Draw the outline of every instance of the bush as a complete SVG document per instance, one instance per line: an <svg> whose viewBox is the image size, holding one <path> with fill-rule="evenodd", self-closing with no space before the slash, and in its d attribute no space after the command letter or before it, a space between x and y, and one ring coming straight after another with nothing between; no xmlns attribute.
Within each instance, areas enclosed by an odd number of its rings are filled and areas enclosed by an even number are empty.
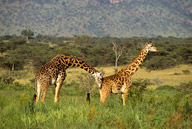
<svg viewBox="0 0 192 129"><path fill-rule="evenodd" d="M1 76L0 77L0 83L10 84L14 84L13 83L15 79L12 77L8 75L3 75Z"/></svg>
<svg viewBox="0 0 192 129"><path fill-rule="evenodd" d="M186 83L181 83L178 88L180 91L184 91L187 92L192 93L192 81L190 81Z"/></svg>
<svg viewBox="0 0 192 129"><path fill-rule="evenodd" d="M181 73L175 73L172 75L181 75Z"/></svg>
<svg viewBox="0 0 192 129"><path fill-rule="evenodd" d="M95 79L94 78L91 74L85 73L80 73L82 74L78 76L78 79L80 83L79 88L79 92L87 92L92 88L95 83Z"/></svg>
<svg viewBox="0 0 192 129"><path fill-rule="evenodd" d="M151 70L160 69L166 69L172 67L176 65L176 61L172 58L170 57L156 56L152 58L151 59L146 61L145 65L147 69Z"/></svg>
<svg viewBox="0 0 192 129"><path fill-rule="evenodd" d="M158 78L153 78L152 82L153 81L157 86L160 86L163 82L163 80L161 80Z"/></svg>
<svg viewBox="0 0 192 129"><path fill-rule="evenodd" d="M34 85L30 85L28 84L24 85L17 82L16 82L12 84L0 84L0 89L5 89L10 91L11 90L16 91L20 91L24 90L28 92L29 90L29 92L34 91L36 91L34 89Z"/></svg>
<svg viewBox="0 0 192 129"><path fill-rule="evenodd" d="M183 74L188 75L190 75L190 70L182 70Z"/></svg>
<svg viewBox="0 0 192 129"><path fill-rule="evenodd" d="M156 88L156 90L164 90L169 91L177 89L176 88L172 86L166 85L162 86L158 86L160 87Z"/></svg>
<svg viewBox="0 0 192 129"><path fill-rule="evenodd" d="M140 78L134 81L133 82L131 89L129 93L129 97L134 101L138 100L142 100L143 96L142 92L143 94L143 91L148 87L146 86L152 85L152 84L149 79L142 79Z"/></svg>
<svg viewBox="0 0 192 129"><path fill-rule="evenodd" d="M151 83L149 79L145 79L140 78L136 79L134 82L133 80L132 86L135 87L141 87L141 91L142 90L146 89L146 87L153 84L154 83Z"/></svg>

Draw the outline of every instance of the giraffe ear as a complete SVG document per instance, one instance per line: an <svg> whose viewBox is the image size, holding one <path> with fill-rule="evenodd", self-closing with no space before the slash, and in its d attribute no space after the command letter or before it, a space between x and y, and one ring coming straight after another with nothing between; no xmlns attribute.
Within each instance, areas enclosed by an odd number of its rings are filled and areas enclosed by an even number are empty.
<svg viewBox="0 0 192 129"><path fill-rule="evenodd" d="M149 41L149 42L144 45L147 45L152 44L152 41Z"/></svg>
<svg viewBox="0 0 192 129"><path fill-rule="evenodd" d="M100 72L102 76L106 73L103 72Z"/></svg>
<svg viewBox="0 0 192 129"><path fill-rule="evenodd" d="M152 41L150 41L147 43L152 45Z"/></svg>

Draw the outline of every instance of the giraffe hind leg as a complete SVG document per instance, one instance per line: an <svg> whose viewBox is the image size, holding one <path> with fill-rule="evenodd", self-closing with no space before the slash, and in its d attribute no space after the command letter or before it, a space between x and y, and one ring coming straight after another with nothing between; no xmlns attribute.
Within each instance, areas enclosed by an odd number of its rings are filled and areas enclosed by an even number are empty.
<svg viewBox="0 0 192 129"><path fill-rule="evenodd" d="M43 87L41 97L41 102L44 102L45 97L48 89L48 85L44 85L44 89Z"/></svg>
<svg viewBox="0 0 192 129"><path fill-rule="evenodd" d="M39 85L41 92L41 102L44 102L45 97L50 83L50 80L46 78L47 79L45 79L40 82L40 87ZM37 96L40 97L40 90L39 93Z"/></svg>

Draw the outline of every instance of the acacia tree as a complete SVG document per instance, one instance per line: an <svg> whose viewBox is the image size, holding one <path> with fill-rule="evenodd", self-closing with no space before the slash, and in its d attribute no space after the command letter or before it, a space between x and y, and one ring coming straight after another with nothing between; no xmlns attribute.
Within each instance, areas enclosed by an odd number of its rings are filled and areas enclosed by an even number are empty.
<svg viewBox="0 0 192 129"><path fill-rule="evenodd" d="M20 56L22 55L18 55L16 54L12 53L8 55L7 55L1 59L1 64L0 65L1 67L9 69L11 71L19 70L23 69L25 62L25 60Z"/></svg>
<svg viewBox="0 0 192 129"><path fill-rule="evenodd" d="M114 42L112 41L113 46L112 50L114 51L115 55L115 69L117 72L118 61L121 55L122 55L123 47L119 46Z"/></svg>
<svg viewBox="0 0 192 129"><path fill-rule="evenodd" d="M34 32L33 31L29 29L26 29L21 31L21 35L26 37L26 41L28 42L29 37L33 36L34 34Z"/></svg>

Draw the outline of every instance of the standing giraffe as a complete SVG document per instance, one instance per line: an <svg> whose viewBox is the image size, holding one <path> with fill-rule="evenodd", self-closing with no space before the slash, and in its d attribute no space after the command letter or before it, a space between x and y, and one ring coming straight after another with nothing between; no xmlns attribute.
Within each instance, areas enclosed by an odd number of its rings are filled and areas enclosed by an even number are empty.
<svg viewBox="0 0 192 129"><path fill-rule="evenodd" d="M62 85L67 75L66 73L66 69L69 67L77 67L81 68L90 73L94 76L97 83L100 88L102 84L103 74L99 72L93 67L84 61L80 59L68 56L62 55L57 55L49 62L43 66L39 69L35 76L35 84L36 94L34 94L34 99L36 99L36 104L39 100L40 96L41 93L41 101L43 102L45 98L48 88L50 84L54 84L55 86L55 98L54 102L58 102L59 98L59 92Z"/></svg>
<svg viewBox="0 0 192 129"><path fill-rule="evenodd" d="M151 41L148 43L147 43L141 51L140 53L131 64L128 65L121 68L118 72L113 75L109 76L103 78L103 82L101 87L99 87L100 95L100 103L104 103L106 99L110 94L111 93L120 93L122 94L123 104L125 107L126 103L126 99L128 95L128 91L130 90L132 84L131 77L138 69L146 57L148 52L150 51L154 52L158 52L157 48L153 45ZM87 94L87 100L90 101L90 94L95 87Z"/></svg>

